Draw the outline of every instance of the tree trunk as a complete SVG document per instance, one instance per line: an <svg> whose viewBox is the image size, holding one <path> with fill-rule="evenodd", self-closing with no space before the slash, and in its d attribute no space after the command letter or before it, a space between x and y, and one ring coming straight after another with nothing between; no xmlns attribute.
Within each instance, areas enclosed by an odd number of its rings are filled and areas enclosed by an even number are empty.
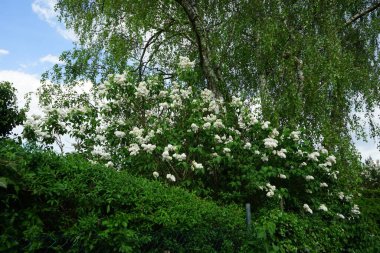
<svg viewBox="0 0 380 253"><path fill-rule="evenodd" d="M199 15L196 6L195 0L176 0L177 4L178 2L184 10L190 22L193 31L195 35L198 48L200 64L205 77L207 82L207 88L214 92L217 96L221 96L221 88L220 90L221 80L220 75L215 70L212 65L210 57L210 49L208 43L207 35L203 23L202 19Z"/></svg>

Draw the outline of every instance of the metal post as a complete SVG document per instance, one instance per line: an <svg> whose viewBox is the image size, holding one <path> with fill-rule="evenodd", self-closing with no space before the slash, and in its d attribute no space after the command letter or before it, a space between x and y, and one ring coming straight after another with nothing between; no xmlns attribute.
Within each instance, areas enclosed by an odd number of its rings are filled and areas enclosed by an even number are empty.
<svg viewBox="0 0 380 253"><path fill-rule="evenodd" d="M246 222L248 229L250 229L251 223L251 207L250 203L246 203Z"/></svg>

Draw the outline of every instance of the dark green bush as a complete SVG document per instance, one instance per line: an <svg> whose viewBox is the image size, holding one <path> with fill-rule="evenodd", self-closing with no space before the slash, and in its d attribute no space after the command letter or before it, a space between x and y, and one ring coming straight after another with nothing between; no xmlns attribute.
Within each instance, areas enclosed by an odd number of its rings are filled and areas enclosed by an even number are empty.
<svg viewBox="0 0 380 253"><path fill-rule="evenodd" d="M288 213L278 209L271 210L262 210L258 213L252 228L252 240L250 245L252 252L313 252L317 253L322 252L330 253L335 252L380 252L380 241L379 228L373 225L373 221L364 216L358 219L344 220L339 219L335 220L328 219L312 215L299 215L292 213Z"/></svg>
<svg viewBox="0 0 380 253"><path fill-rule="evenodd" d="M243 210L235 206L221 207L210 201L202 200L182 189L166 186L161 183L131 176L126 172L122 172L89 163L78 155L59 156L54 153L32 149L26 150L9 140L0 140L0 252L185 252L380 252L378 218L378 206L374 202L373 209L369 209L368 199L378 199L377 194L366 193L362 200L362 215L358 218L340 220L327 216L336 214L328 213L322 215L298 214L277 209L261 209L254 213L251 234L246 231Z"/></svg>
<svg viewBox="0 0 380 253"><path fill-rule="evenodd" d="M17 104L16 89L14 88L12 83L3 80L0 84L0 136L7 136L12 130L16 126L22 123L25 117L25 110L19 110Z"/></svg>
<svg viewBox="0 0 380 253"><path fill-rule="evenodd" d="M0 140L0 176L1 180L0 191L1 210L0 217L0 251L21 252L47 251L64 252L161 252L167 250L171 252L230 252L239 251L245 235L244 213L236 205L222 208L211 202L203 200L181 189L169 187L157 182L131 176L125 172L120 172L97 165L93 165L76 155L62 157L50 152L34 151L27 151L10 141Z"/></svg>

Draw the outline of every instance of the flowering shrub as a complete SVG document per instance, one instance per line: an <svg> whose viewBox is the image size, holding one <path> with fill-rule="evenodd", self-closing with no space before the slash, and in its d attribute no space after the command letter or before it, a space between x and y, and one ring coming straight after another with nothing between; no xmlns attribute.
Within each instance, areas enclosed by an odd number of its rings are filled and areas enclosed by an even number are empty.
<svg viewBox="0 0 380 253"><path fill-rule="evenodd" d="M232 96L231 102L227 103L207 89L199 90L181 79L182 74L188 77L192 66L191 62L181 58L181 62L178 80L166 81L155 75L141 81L128 72L110 76L105 83L92 87L89 93L80 93L71 86L46 85L41 91L41 98L46 114L43 118L33 117L27 120L24 135L27 139L51 145L55 141L61 142L61 135L68 135L75 140L76 152L82 153L95 163L102 163L117 170L127 170L131 173L170 184L182 186L195 192L199 195L209 197L221 202L253 203L256 208L263 207L279 206L283 209L311 215L317 213L337 219L343 219L357 216L360 212L357 206L352 203L352 196L338 187L339 172L336 168L337 159L332 153L303 139L302 131L285 129L279 130L271 126L270 122L261 120L258 100L243 100L237 96Z"/></svg>

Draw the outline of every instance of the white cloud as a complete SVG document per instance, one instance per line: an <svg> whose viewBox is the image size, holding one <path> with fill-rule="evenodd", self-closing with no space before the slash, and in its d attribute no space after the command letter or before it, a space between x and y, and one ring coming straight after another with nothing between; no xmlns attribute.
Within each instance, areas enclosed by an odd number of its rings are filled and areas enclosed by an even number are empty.
<svg viewBox="0 0 380 253"><path fill-rule="evenodd" d="M64 38L71 41L77 41L77 38L75 34L72 30L68 30L64 28L64 26L60 23L59 22L57 18L57 14L54 8L54 7L57 2L57 0L35 0L32 4L32 10L37 14L39 18L46 22L53 28Z"/></svg>
<svg viewBox="0 0 380 253"><path fill-rule="evenodd" d="M77 41L78 39L76 35L73 30L68 30L61 27L56 27L57 31L61 36L67 40L73 41Z"/></svg>
<svg viewBox="0 0 380 253"><path fill-rule="evenodd" d="M8 55L9 53L9 51L4 49L0 49L0 56L4 55Z"/></svg>
<svg viewBox="0 0 380 253"><path fill-rule="evenodd" d="M54 55L49 54L45 56L41 58L40 57L40 62L46 63L44 62L55 64L63 64L63 62L59 60L59 57Z"/></svg>
<svg viewBox="0 0 380 253"><path fill-rule="evenodd" d="M54 7L57 1L55 0L35 0L32 4L32 10L43 20L47 22L51 25L54 25L56 21L56 14L54 10Z"/></svg>
<svg viewBox="0 0 380 253"><path fill-rule="evenodd" d="M362 161L366 160L368 157L372 157L374 161L375 160L380 160L380 151L377 149L376 144L373 140L369 140L368 143L364 142L361 141L356 143L356 146L358 150L362 155Z"/></svg>

